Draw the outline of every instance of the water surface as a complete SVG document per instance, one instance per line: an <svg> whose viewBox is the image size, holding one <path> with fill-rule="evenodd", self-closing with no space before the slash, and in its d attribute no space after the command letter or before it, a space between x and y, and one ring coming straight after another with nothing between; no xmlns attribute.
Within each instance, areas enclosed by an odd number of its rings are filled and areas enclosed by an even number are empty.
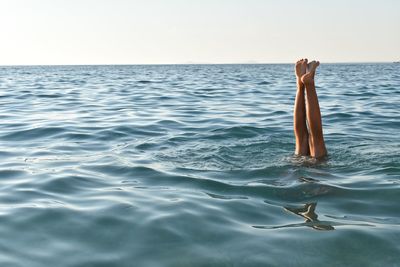
<svg viewBox="0 0 400 267"><path fill-rule="evenodd" d="M0 266L305 266L399 266L400 260L400 114L400 66L395 64L322 64L317 75L317 84L329 157L326 162L316 164L293 156L294 144L292 113L296 87L292 65L196 65L134 66L64 66L0 67Z"/></svg>

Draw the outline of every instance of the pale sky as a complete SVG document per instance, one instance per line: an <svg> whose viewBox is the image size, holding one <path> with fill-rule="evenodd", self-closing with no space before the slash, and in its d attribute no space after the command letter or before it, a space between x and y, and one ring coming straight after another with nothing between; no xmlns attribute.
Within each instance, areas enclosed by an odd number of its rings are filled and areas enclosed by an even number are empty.
<svg viewBox="0 0 400 267"><path fill-rule="evenodd" d="M382 62L400 61L400 0L394 0L184 0L0 0L0 65L71 64L168 64L191 63L283 63L292 62L298 58L318 59L322 62Z"/></svg>

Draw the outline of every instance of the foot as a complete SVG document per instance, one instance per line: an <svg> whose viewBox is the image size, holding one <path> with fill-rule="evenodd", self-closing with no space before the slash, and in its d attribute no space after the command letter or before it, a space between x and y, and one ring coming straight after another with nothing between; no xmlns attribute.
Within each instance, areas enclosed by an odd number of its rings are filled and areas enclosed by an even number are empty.
<svg viewBox="0 0 400 267"><path fill-rule="evenodd" d="M307 70L307 66L308 60L306 59L300 59L302 60L298 60L295 64L295 75L296 73L297 80L301 82L301 77L306 74Z"/></svg>
<svg viewBox="0 0 400 267"><path fill-rule="evenodd" d="M301 76L301 81L305 84L309 83L313 83L314 82L314 78L317 67L320 65L319 61L311 61L307 66L307 73Z"/></svg>

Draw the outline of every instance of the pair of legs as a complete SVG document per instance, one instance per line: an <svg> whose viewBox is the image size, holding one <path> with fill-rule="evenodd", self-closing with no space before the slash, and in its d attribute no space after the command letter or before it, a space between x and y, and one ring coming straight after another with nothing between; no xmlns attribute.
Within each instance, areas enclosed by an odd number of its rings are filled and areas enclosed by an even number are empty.
<svg viewBox="0 0 400 267"><path fill-rule="evenodd" d="M313 61L309 63L307 59L301 59L295 63L295 72L297 80L297 90L294 109L294 129L296 141L296 148L295 152L297 155L310 156L316 158L324 157L327 153L323 136L322 123L320 109L317 94L316 92L314 78L316 70L319 65L319 61Z"/></svg>

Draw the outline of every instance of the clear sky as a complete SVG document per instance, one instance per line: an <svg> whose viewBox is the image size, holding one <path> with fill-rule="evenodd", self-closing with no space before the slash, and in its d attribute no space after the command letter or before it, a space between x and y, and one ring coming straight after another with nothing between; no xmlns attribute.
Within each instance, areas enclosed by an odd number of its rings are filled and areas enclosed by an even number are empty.
<svg viewBox="0 0 400 267"><path fill-rule="evenodd" d="M0 65L37 64L132 64L195 63L272 63L291 62L300 57L306 57L324 62L371 62L396 61L400 60L400 0L394 0L193 0L0 0Z"/></svg>

